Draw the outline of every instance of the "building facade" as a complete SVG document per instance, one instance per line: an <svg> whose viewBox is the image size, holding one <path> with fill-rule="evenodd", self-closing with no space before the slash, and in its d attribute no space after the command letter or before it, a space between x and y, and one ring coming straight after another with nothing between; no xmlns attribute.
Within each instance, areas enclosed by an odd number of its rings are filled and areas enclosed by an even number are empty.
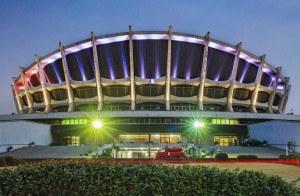
<svg viewBox="0 0 300 196"><path fill-rule="evenodd" d="M128 32L100 36L96 36L92 33L90 38L65 46L59 42L59 48L43 57L36 55L34 63L27 67L20 67L20 75L13 79L12 89L18 114L12 118L30 120L50 124L53 138L53 143L69 145L92 144L95 137L84 133L91 129L92 120L100 119L104 122L103 136L98 138L98 142L105 143L109 142L132 145L138 143L188 143L207 144L218 143L223 146L230 145L239 145L240 141L248 136L247 124L275 119L285 119L284 113L290 91L289 78L281 75L281 67L275 68L266 61L266 55L258 57L243 49L242 44L232 45L210 38L210 32L203 36L174 32L171 27L166 31L136 32L129 27ZM193 127L194 121L200 121L204 123L204 127Z"/></svg>

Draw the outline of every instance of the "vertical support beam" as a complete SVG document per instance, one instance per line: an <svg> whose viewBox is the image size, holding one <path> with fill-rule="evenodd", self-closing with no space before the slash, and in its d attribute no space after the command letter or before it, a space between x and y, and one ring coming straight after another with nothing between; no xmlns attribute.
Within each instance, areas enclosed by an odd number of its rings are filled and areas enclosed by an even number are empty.
<svg viewBox="0 0 300 196"><path fill-rule="evenodd" d="M52 109L50 103L51 105L51 101L49 93L46 87L46 81L44 73L40 63L40 58L36 53L35 58L35 60L37 64L38 68L39 75L40 77L40 81L42 88L44 98L45 102L45 112L51 112Z"/></svg>
<svg viewBox="0 0 300 196"><path fill-rule="evenodd" d="M171 44L172 30L172 26L169 26L168 33L168 45L167 62L166 79L166 85L165 98L166 110L170 110L170 93L171 73Z"/></svg>
<svg viewBox="0 0 300 196"><path fill-rule="evenodd" d="M201 73L200 80L199 90L198 99L198 104L199 110L204 110L203 103L203 97L205 84L206 74L207 63L208 53L209 45L208 47L210 36L210 32L208 32L205 36L205 45L203 57Z"/></svg>
<svg viewBox="0 0 300 196"><path fill-rule="evenodd" d="M239 61L239 57L241 49L242 43L241 41L237 46L237 49L233 65L231 76L230 78L231 84L228 91L227 102L227 111L232 112L233 112L232 103L232 99L235 85L236 81L236 77Z"/></svg>
<svg viewBox="0 0 300 196"><path fill-rule="evenodd" d="M273 88L273 90L270 96L269 95L268 107L267 112L272 114L273 112L272 108L273 104L277 89L279 77L281 72L282 67L278 67L277 69L276 67L277 74L276 72L276 77L274 81Z"/></svg>
<svg viewBox="0 0 300 196"><path fill-rule="evenodd" d="M131 110L135 110L135 78L134 69L133 52L133 43L132 39L133 33L130 25L129 28L129 52L130 68L130 83L131 87L130 85L131 93Z"/></svg>
<svg viewBox="0 0 300 196"><path fill-rule="evenodd" d="M92 46L94 62L95 75L97 88L98 106L97 110L100 111L103 109L103 96L101 82L100 68L99 66L97 50L96 45L96 41L95 36L93 32L91 32L92 42Z"/></svg>
<svg viewBox="0 0 300 196"><path fill-rule="evenodd" d="M68 95L69 105L68 112L70 112L74 111L75 106L74 101L74 97L72 89L70 83L70 76L66 59L65 54L64 47L62 43L60 41L59 44L61 55L62 62L64 73L66 84Z"/></svg>
<svg viewBox="0 0 300 196"><path fill-rule="evenodd" d="M16 99L15 90L14 92L14 87L15 86L11 85L10 84L12 92L14 99L14 101L17 113L20 114L20 111L17 100Z"/></svg>
<svg viewBox="0 0 300 196"><path fill-rule="evenodd" d="M25 92L28 104L29 109L28 113L34 113L34 109L33 106L34 104L32 96L29 92L28 87L29 89L29 86L27 80L25 76L24 69L25 68L21 67L19 68L21 77L23 82L23 84L25 88Z"/></svg>
<svg viewBox="0 0 300 196"><path fill-rule="evenodd" d="M288 103L286 102L287 96L288 94L289 96L289 91L291 87L289 84L290 77L289 79L289 77L285 77L285 87L286 85L284 95L282 95L279 101L279 112L280 114L284 113L285 109L285 103Z"/></svg>
<svg viewBox="0 0 300 196"><path fill-rule="evenodd" d="M15 100L17 108L17 112L20 114L23 114L24 113L23 109L24 105L22 99L21 101L21 97L18 94L16 83L16 78L13 77L12 80L13 86L12 84L13 95L15 96Z"/></svg>
<svg viewBox="0 0 300 196"><path fill-rule="evenodd" d="M260 63L258 71L256 76L255 85L255 89L254 89L252 94L251 101L250 111L254 113L257 113L256 107L255 106L257 101L257 97L259 90L260 85L262 76L262 72L265 61L266 55L263 55L261 58L261 63Z"/></svg>
<svg viewBox="0 0 300 196"><path fill-rule="evenodd" d="M288 85L286 95L285 93L285 97L282 109L281 110L281 114L284 113L285 113L287 102L288 102L289 94L291 90L291 85Z"/></svg>

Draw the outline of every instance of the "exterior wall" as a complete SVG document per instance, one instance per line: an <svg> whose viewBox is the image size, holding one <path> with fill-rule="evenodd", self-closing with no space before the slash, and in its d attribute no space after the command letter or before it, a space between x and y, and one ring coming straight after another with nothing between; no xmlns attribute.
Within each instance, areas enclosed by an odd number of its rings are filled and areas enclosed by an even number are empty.
<svg viewBox="0 0 300 196"><path fill-rule="evenodd" d="M92 38L80 41L67 46L60 43L60 48L43 57L36 57L36 62L26 68L21 68L19 77L13 79L14 95L18 113L35 113L86 111L107 110L107 106L111 104L118 108L120 104L128 106L126 110L195 110L264 113L276 113L283 114L288 98L290 90L288 83L289 79L282 76L279 70L274 68L265 61L265 56L261 57L256 56L242 49L240 44L236 46L209 38L209 32L205 37L174 32L169 28L168 32L151 31L147 32L132 31L130 26L129 32L100 36L92 34ZM90 56L95 57L92 63ZM112 58L109 53L114 54Z"/></svg>
<svg viewBox="0 0 300 196"><path fill-rule="evenodd" d="M288 144L288 141L291 141L294 146L295 152L300 152L300 122L275 121L272 121L268 122L260 123L249 125L248 128L250 137L253 138L257 139L261 141L266 140L270 145L271 146L282 149L286 149L286 145Z"/></svg>
<svg viewBox="0 0 300 196"><path fill-rule="evenodd" d="M68 136L80 136L80 144L89 145L94 145L96 140L100 144L119 143L119 135L142 135L171 134L181 135L182 138L181 143L194 143L198 142L202 145L211 145L214 140L214 136L235 136L239 139L238 143L242 140L247 136L247 125L223 125L209 124L205 125L205 128L197 129L189 124L178 124L171 123L167 124L107 124L98 131L97 131L88 124L84 125L51 125L51 133L53 137L53 143L56 145L66 145L62 138Z"/></svg>
<svg viewBox="0 0 300 196"><path fill-rule="evenodd" d="M13 149L15 149L23 147L28 147L29 143L34 142L36 146L37 145L49 145L52 141L51 137L50 128L52 126L42 124L23 121L12 121L10 122L4 122L0 123L0 153L3 152L7 151L7 147L12 145Z"/></svg>

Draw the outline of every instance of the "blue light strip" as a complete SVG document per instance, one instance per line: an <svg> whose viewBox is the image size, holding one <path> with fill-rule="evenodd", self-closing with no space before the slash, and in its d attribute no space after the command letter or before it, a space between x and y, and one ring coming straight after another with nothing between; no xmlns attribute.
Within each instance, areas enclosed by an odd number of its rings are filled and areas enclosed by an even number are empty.
<svg viewBox="0 0 300 196"><path fill-rule="evenodd" d="M61 82L62 84L62 80L59 74L59 72L57 66L56 61L52 62L51 64L55 72L57 78L60 84Z"/></svg>
<svg viewBox="0 0 300 196"><path fill-rule="evenodd" d="M112 79L114 80L115 78L113 67L113 61L112 63L113 56L112 58L112 53L110 45L105 45L105 48L107 60L109 68L109 70L111 78Z"/></svg>
<svg viewBox="0 0 300 196"><path fill-rule="evenodd" d="M92 52L90 50L91 48L86 49L88 50L89 58L90 62L92 66L93 72L95 73L94 63L93 54L91 54Z"/></svg>
<svg viewBox="0 0 300 196"><path fill-rule="evenodd" d="M158 78L160 77L159 68L159 59L158 48L158 44L159 43L155 42L155 77Z"/></svg>
<svg viewBox="0 0 300 196"><path fill-rule="evenodd" d="M127 64L125 51L127 50L125 46L125 43L127 42L123 42L119 43L121 44L121 55L122 59L123 71L125 78L128 78L129 77L128 70L128 66Z"/></svg>
<svg viewBox="0 0 300 196"><path fill-rule="evenodd" d="M249 68L250 64L247 60L244 68L244 69L242 73L242 75L239 81L239 83L243 83L244 78Z"/></svg>
<svg viewBox="0 0 300 196"><path fill-rule="evenodd" d="M140 61L141 71L140 75L141 73L141 78L142 78L144 79L146 75L145 72L145 61L144 57L145 53L145 48L143 46L145 45L143 40L139 41L140 43L139 47Z"/></svg>
<svg viewBox="0 0 300 196"><path fill-rule="evenodd" d="M87 80L85 75L84 66L82 63L82 61L80 55L78 55L78 52L75 52L74 54L76 58L77 63L79 67L83 81L86 81Z"/></svg>
<svg viewBox="0 0 300 196"><path fill-rule="evenodd" d="M175 54L174 67L172 76L175 78L177 77L178 64L179 58L181 55L180 56L181 52L181 44L177 44L176 52Z"/></svg>

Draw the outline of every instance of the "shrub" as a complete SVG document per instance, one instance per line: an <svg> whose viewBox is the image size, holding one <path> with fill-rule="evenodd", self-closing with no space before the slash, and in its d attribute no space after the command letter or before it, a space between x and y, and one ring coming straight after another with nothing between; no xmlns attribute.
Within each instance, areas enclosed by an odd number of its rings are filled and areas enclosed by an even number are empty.
<svg viewBox="0 0 300 196"><path fill-rule="evenodd" d="M6 161L6 164L10 166L14 164L14 158L10 156L6 156L4 157Z"/></svg>
<svg viewBox="0 0 300 196"><path fill-rule="evenodd" d="M6 165L6 159L4 157L0 157L0 167L5 167Z"/></svg>
<svg viewBox="0 0 300 196"><path fill-rule="evenodd" d="M96 162L80 162L68 161L64 163L52 162L48 163L43 163L32 165L26 165L20 166L14 170L9 170L5 169L0 172L0 193L3 195L100 195L198 195L299 195L300 191L293 184L283 181L280 177L272 176L270 177L260 172L251 171L223 170L201 166L177 166L175 167L163 165L126 165L116 164L109 165Z"/></svg>
<svg viewBox="0 0 300 196"><path fill-rule="evenodd" d="M279 155L279 159L282 160L286 160L287 158L287 156L285 155Z"/></svg>
<svg viewBox="0 0 300 196"><path fill-rule="evenodd" d="M215 160L227 160L228 158L228 154L226 153L217 153L215 156Z"/></svg>
<svg viewBox="0 0 300 196"><path fill-rule="evenodd" d="M237 158L239 160L254 160L258 158L256 155L238 155Z"/></svg>
<svg viewBox="0 0 300 196"><path fill-rule="evenodd" d="M13 164L14 165L18 165L27 163L26 162L26 161L22 159L14 159Z"/></svg>

